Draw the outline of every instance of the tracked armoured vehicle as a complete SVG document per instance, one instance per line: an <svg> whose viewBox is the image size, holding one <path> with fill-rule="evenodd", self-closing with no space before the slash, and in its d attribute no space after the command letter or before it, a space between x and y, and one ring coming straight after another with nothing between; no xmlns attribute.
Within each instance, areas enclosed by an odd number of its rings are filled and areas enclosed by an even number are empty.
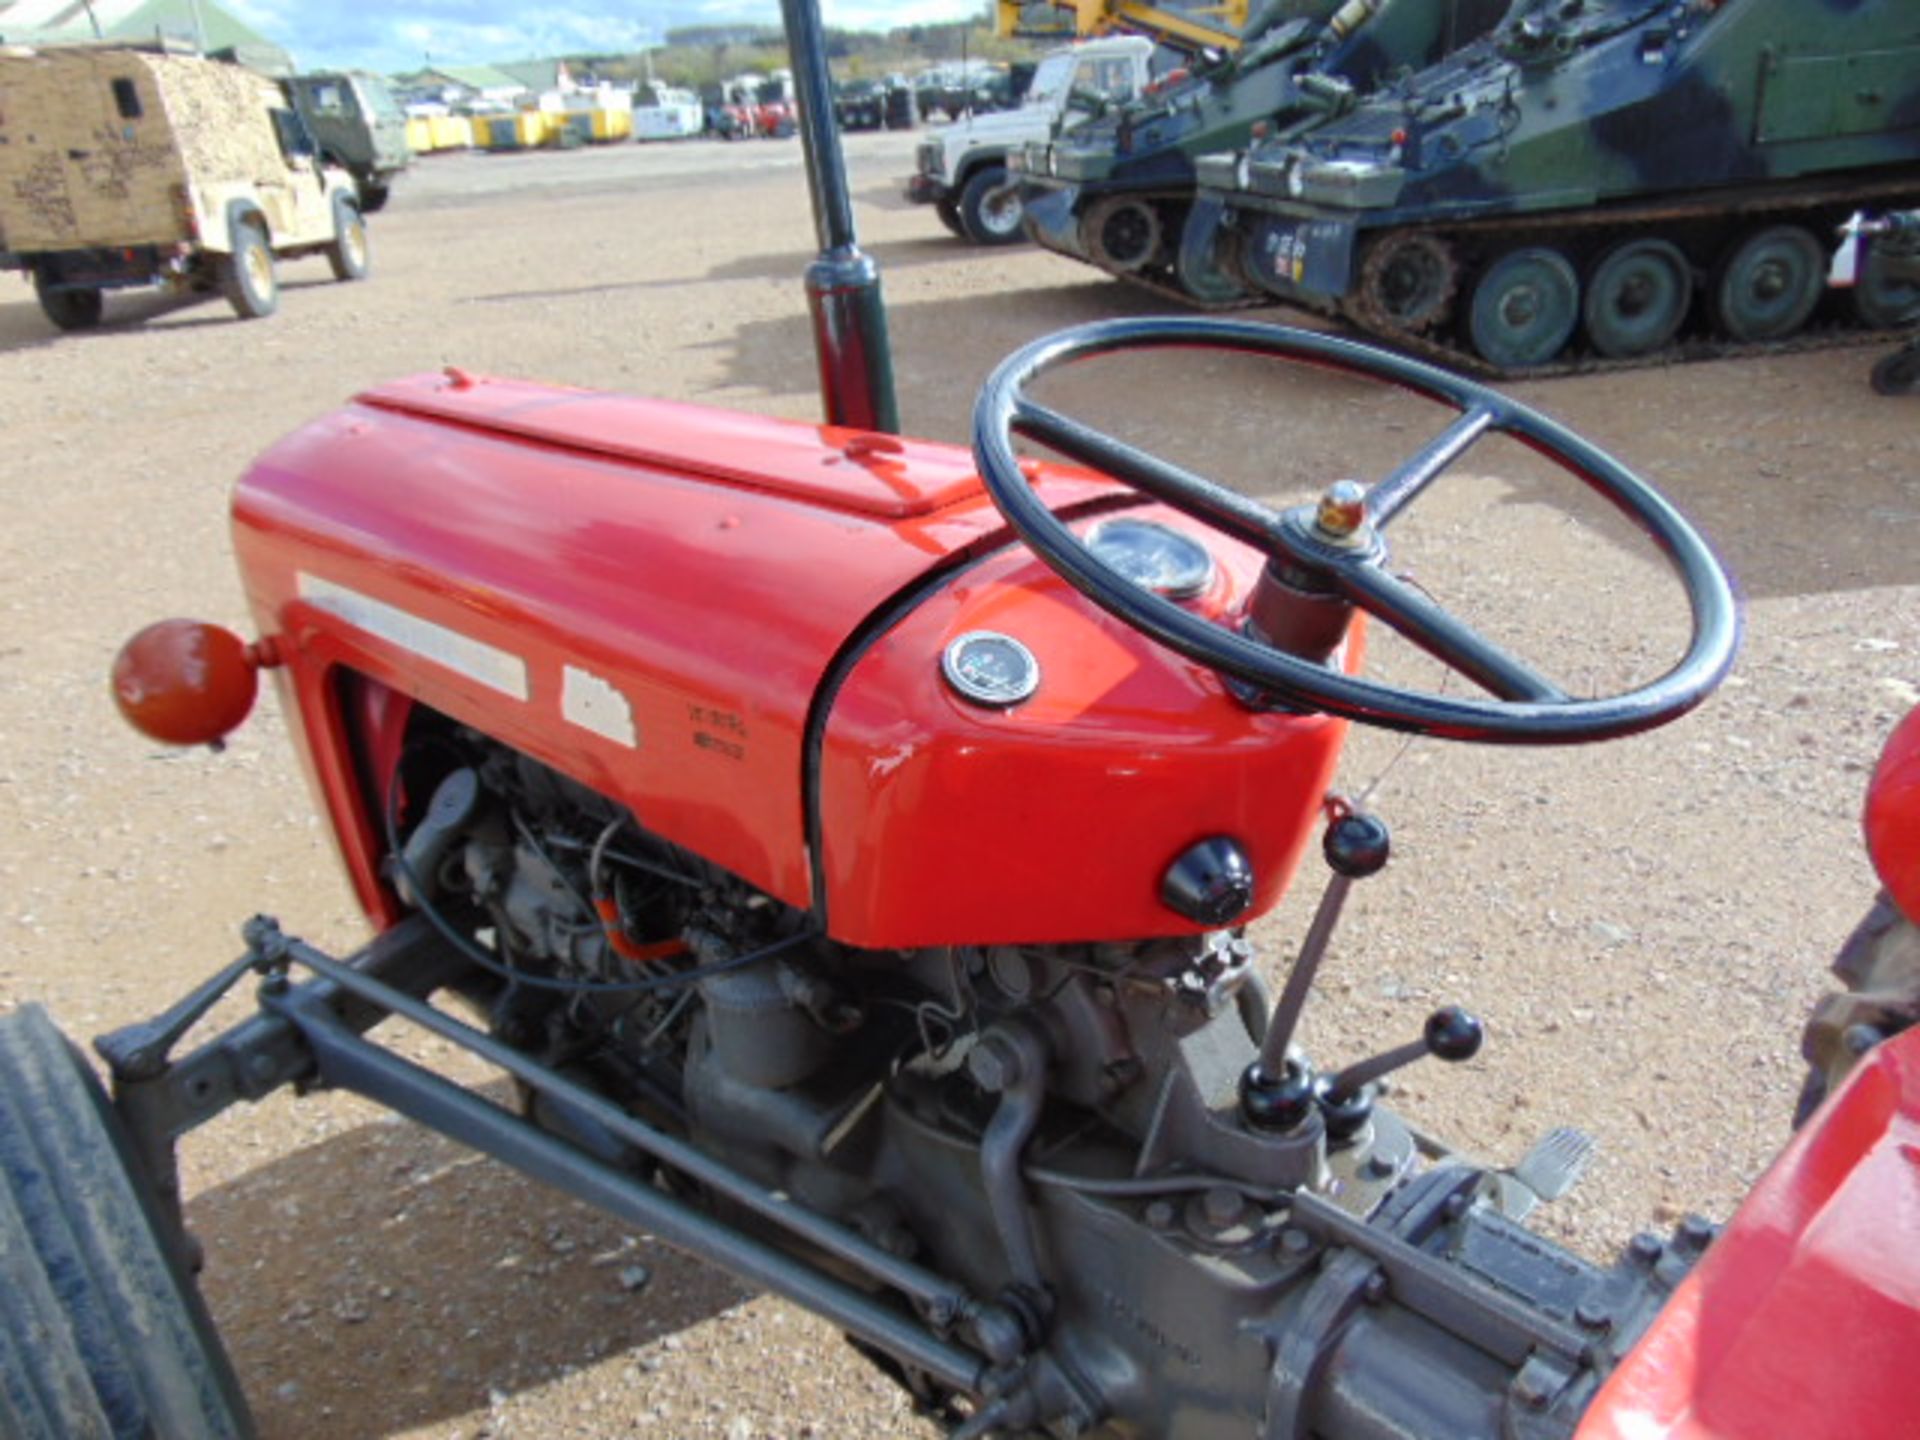
<svg viewBox="0 0 1920 1440"><path fill-rule="evenodd" d="M1203 196L1226 207L1225 239L1243 278L1275 297L1338 313L1393 343L1493 373L1522 374L1716 354L1751 346L1806 346L1913 321L1920 297L1870 275L1849 293L1827 291L1828 253L1836 230L1853 211L1909 208L1920 201L1920 9L1906 0L1521 0L1489 36L1335 118L1198 162Z"/></svg>
<svg viewBox="0 0 1920 1440"><path fill-rule="evenodd" d="M1222 267L1214 251L1222 211L1216 200L1194 212L1195 157L1315 118L1342 112L1384 76L1428 63L1489 29L1506 12L1508 0L1276 0L1250 23L1244 47L1226 55L1196 59L1189 71L1091 122L1027 146L1019 159L1028 234L1044 247L1201 305L1239 304L1251 296L1236 270Z"/></svg>

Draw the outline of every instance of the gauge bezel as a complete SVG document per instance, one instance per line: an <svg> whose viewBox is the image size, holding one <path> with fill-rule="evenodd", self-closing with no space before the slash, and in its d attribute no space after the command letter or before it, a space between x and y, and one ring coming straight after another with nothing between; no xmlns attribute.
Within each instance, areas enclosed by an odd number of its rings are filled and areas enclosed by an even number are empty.
<svg viewBox="0 0 1920 1440"><path fill-rule="evenodd" d="M980 629L968 631L954 638L943 650L941 660L942 673L950 688L969 703L989 709L1007 709L1026 701L1037 691L1041 673L1039 663L1030 648L1016 638L1004 632ZM1024 682L1014 691L991 690L978 686L962 674L958 664L963 652L970 644L987 641L1003 643L1012 647L1025 662Z"/></svg>
<svg viewBox="0 0 1920 1440"><path fill-rule="evenodd" d="M1199 540L1159 521L1135 516L1120 515L1101 520L1087 533L1084 543L1089 550L1094 550L1103 534L1122 525L1154 530L1194 549L1205 561L1204 571L1196 581L1176 586L1141 585L1141 588L1175 601L1189 601L1204 595L1214 587L1219 573L1218 563L1211 550Z"/></svg>

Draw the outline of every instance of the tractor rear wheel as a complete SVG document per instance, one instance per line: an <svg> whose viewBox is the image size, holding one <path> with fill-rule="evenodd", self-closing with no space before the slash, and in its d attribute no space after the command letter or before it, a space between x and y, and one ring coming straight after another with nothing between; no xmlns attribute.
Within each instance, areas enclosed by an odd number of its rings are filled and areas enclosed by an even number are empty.
<svg viewBox="0 0 1920 1440"><path fill-rule="evenodd" d="M151 1190L138 1176L119 1120L91 1071L39 1007L29 1005L0 1018L0 1433L12 1440L242 1440L254 1432L239 1386L177 1248L166 1243Z"/></svg>

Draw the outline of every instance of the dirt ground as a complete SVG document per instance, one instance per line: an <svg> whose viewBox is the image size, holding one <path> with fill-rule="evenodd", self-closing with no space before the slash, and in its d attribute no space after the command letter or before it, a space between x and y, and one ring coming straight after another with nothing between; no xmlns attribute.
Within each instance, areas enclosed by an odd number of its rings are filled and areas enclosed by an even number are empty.
<svg viewBox="0 0 1920 1440"><path fill-rule="evenodd" d="M42 1001L81 1038L160 1008L237 951L238 922L263 910L319 944L348 948L365 937L269 700L223 754L162 752L118 723L104 681L116 645L149 619L191 613L245 627L224 518L229 486L262 447L373 381L448 365L812 418L818 409L799 276L815 248L795 143L428 159L373 222L373 277L337 286L320 260L289 265L280 314L239 324L220 302L115 297L100 333L55 336L16 277L0 290L0 1003ZM1799 1078L1795 1037L1833 950L1873 895L1855 818L1877 745L1920 692L1920 402L1876 398L1865 382L1874 351L1844 351L1525 385L1520 392L1659 482L1717 543L1746 599L1746 645L1733 680L1695 715L1650 737L1568 752L1414 745L1374 797L1396 831L1396 863L1357 893L1307 1023L1316 1055L1344 1059L1411 1037L1434 1005L1459 1000L1484 1014L1490 1043L1469 1066L1413 1070L1398 1093L1420 1121L1503 1163L1555 1122L1584 1124L1602 1151L1585 1185L1542 1217L1545 1230L1596 1255L1692 1209L1724 1217L1782 1141ZM824 1324L343 1097L281 1098L228 1116L183 1146L191 1220L211 1256L204 1281L268 1437L582 1436L889 1437L929 1433ZM1624 529L1527 458L1496 446L1477 451L1395 530L1396 557L1433 590L1573 685L1657 672L1685 630L1658 569ZM847 144L863 237L884 268L903 415L909 431L963 444L973 391L998 357L1046 330L1155 306L1069 262L1030 250L970 252L896 195L912 137L857 136ZM1164 357L1070 375L1053 391L1062 405L1257 495L1294 498L1337 476L1377 477L1445 421L1439 412L1330 374ZM1313 873L1256 933L1274 974L1298 941L1320 882ZM1356 733L1343 785L1365 788L1401 751L1395 738ZM1432 684L1432 669L1380 646L1386 673ZM434 1058L439 1045L402 1035L402 1052Z"/></svg>

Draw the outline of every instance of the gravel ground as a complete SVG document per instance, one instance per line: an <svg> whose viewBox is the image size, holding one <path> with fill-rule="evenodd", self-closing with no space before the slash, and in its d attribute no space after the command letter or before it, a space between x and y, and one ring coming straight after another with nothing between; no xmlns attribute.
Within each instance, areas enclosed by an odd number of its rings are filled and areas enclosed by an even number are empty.
<svg viewBox="0 0 1920 1440"><path fill-rule="evenodd" d="M1781 1142L1798 1078L1795 1036L1831 953L1873 892L1857 843L1856 809L1880 739L1920 694L1920 404L1873 397L1864 380L1873 352L1849 351L1526 385L1518 391L1661 482L1712 538L1740 580L1749 633L1736 676L1701 712L1653 736L1581 751L1516 753L1356 734L1343 784L1358 790L1392 767L1376 799L1396 829L1396 864L1356 895L1305 1036L1320 1056L1349 1057L1411 1036L1435 1003L1460 1000L1487 1017L1489 1046L1462 1070L1416 1069L1400 1092L1411 1113L1479 1153L1509 1161L1550 1124L1578 1120L1603 1147L1587 1183L1540 1221L1554 1236L1599 1256L1647 1224L1729 1211ZM283 310L266 323L237 324L221 303L118 297L98 334L54 336L17 278L0 279L0 497L0 1003L40 1000L80 1037L154 1011L236 951L236 924L256 910L329 947L365 938L269 701L223 755L162 753L117 723L103 681L114 648L142 622L176 612L244 624L224 521L228 486L260 448L372 381L447 364L811 418L818 407L798 276L814 249L796 145L766 143L427 160L374 222L374 277L342 287L314 260L287 267ZM268 1436L890 1436L929 1434L825 1325L344 1097L281 1099L227 1117L183 1147L192 1222L211 1254L205 1282ZM1563 679L1583 685L1656 672L1685 631L1656 568L1630 534L1520 452L1486 446L1396 530L1396 555L1429 587ZM863 236L886 274L903 414L912 432L963 443L972 391L999 355L1060 324L1153 310L1148 300L1044 253L967 251L895 194L912 138L858 135L847 145ZM1439 413L1341 378L1188 357L1074 373L1054 387L1060 404L1255 494L1290 498L1340 475L1378 476L1437 427ZM1273 964L1296 944L1319 882L1310 882L1256 932ZM1432 682L1431 668L1381 645L1383 673ZM437 1043L401 1037L406 1054L446 1058Z"/></svg>

